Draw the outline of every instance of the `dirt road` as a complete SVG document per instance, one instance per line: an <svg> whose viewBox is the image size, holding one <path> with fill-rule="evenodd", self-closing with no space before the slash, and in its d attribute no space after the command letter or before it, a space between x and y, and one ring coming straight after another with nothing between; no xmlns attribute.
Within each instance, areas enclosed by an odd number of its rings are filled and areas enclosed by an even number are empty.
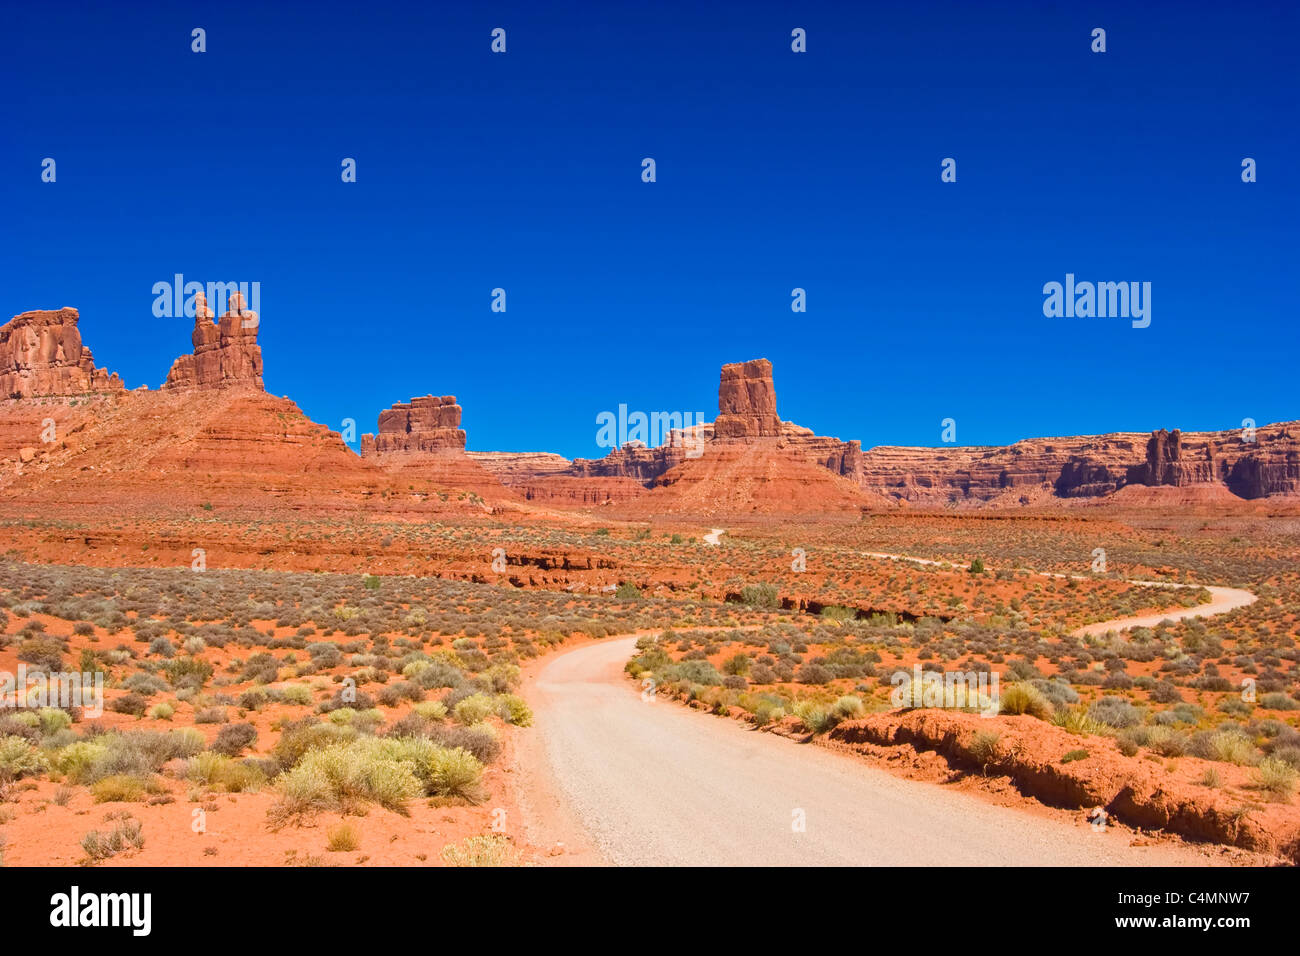
<svg viewBox="0 0 1300 956"><path fill-rule="evenodd" d="M665 699L646 701L621 669L633 653L635 637L587 645L549 660L534 677L527 692L535 711L536 728L524 734L517 757L527 837L538 847L564 841L577 856L567 861L627 865L1097 865L1206 865L1212 858L1182 845L1134 847L1123 830L1094 831L1090 826L995 805L974 795L899 777L852 758L695 713Z"/></svg>
<svg viewBox="0 0 1300 956"><path fill-rule="evenodd" d="M1187 608L1175 608L1151 614L1118 618L1087 625L1076 629L1073 634L1077 636L1103 635L1111 631L1118 631L1140 627L1154 627L1166 620L1173 621L1214 616L1251 604L1258 600L1257 595L1248 590L1228 587L1135 580L1127 580L1128 584L1170 588L1204 588L1212 595L1211 601ZM951 565L958 568L968 568L969 565L881 552L863 552L866 556L933 566ZM1046 577L1086 580L1088 576L1036 571L1030 573Z"/></svg>

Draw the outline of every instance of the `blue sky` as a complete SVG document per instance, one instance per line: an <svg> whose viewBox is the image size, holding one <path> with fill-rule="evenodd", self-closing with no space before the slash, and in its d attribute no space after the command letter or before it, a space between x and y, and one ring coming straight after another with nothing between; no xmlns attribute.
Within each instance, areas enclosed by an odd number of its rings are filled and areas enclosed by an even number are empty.
<svg viewBox="0 0 1300 956"><path fill-rule="evenodd" d="M956 418L959 444L1001 444L1025 437L1173 427L1200 429L1300 418L1296 389L1297 117L1294 4L1102 4L554 3L48 4L14 7L0 98L8 128L0 158L4 314L74 305L96 360L134 385L160 385L173 358L190 350L191 320L153 317L152 284L172 278L260 282L265 385L335 429L349 416L370 432L381 408L418 394L457 394L472 448L598 455L596 414L619 408L715 413L718 366L760 356L773 360L781 417L862 444L939 444L941 419ZM1070 272L1082 280L1152 282L1152 326L1138 330L1122 319L1044 318L1042 286ZM507 29L507 54L489 52L492 28ZM1242 158L1258 160L1258 183L1241 183ZM957 183L940 183L942 158L957 159ZM790 312L792 288L807 289L808 312ZM1107 29L1107 53L1090 52L1092 28ZM191 28L207 30L207 53L191 53ZM807 30L808 53L790 51L792 28ZM340 181L342 158L357 159L357 183ZM42 158L57 160L57 182L40 182ZM642 158L657 160L657 183L641 182ZM506 289L507 312L489 310L494 287Z"/></svg>

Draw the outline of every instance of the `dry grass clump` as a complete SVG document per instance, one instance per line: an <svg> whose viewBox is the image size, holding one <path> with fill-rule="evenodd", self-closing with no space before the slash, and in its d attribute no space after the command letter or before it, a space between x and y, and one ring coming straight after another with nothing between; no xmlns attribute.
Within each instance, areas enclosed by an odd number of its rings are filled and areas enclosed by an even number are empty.
<svg viewBox="0 0 1300 956"><path fill-rule="evenodd" d="M113 829L105 832L91 830L82 837L81 845L90 862L99 862L126 850L143 848L144 840L140 821L124 815Z"/></svg>
<svg viewBox="0 0 1300 956"><path fill-rule="evenodd" d="M448 866L469 867L490 867L520 865L519 853L504 836L494 834L468 837L460 843L446 845L441 852L442 859Z"/></svg>

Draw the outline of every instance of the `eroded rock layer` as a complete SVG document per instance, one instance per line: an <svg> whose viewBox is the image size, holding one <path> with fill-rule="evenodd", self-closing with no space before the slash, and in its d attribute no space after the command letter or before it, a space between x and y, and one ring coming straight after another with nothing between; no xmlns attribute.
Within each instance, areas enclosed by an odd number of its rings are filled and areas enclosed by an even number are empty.
<svg viewBox="0 0 1300 956"><path fill-rule="evenodd" d="M193 354L180 357L174 362L163 388L219 388L242 385L262 389L263 364L261 350L257 344L258 314L246 308L242 294L235 292L229 298L229 310L216 322L203 294L199 293L196 300L195 326L192 334Z"/></svg>
<svg viewBox="0 0 1300 956"><path fill-rule="evenodd" d="M450 449L464 451L466 444L466 432L460 428L462 409L454 396L426 396L414 398L409 403L397 403L379 414L377 435L363 435L361 444L363 456L379 453L400 452L430 452Z"/></svg>
<svg viewBox="0 0 1300 956"><path fill-rule="evenodd" d="M0 328L0 396L7 398L24 398L81 394L89 392L122 390L123 386L117 374L95 367L91 350L83 345L78 327L79 313L74 307L55 310L39 310L22 313Z"/></svg>

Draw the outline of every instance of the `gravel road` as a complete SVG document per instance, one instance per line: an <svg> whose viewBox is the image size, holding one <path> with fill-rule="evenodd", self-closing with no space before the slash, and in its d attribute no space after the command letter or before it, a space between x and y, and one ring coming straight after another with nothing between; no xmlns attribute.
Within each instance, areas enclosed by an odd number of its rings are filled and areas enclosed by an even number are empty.
<svg viewBox="0 0 1300 956"><path fill-rule="evenodd" d="M1214 859L1201 850L1177 844L1135 847L1122 829L1095 831L1086 824L992 803L976 795L898 776L856 759L695 712L667 700L646 701L621 669L634 652L635 637L587 645L550 659L530 682L528 696L535 709L535 726L519 754L522 785L533 792L524 811L529 840L543 846L559 840L588 851L573 861L625 865L912 865L1205 865Z"/></svg>

